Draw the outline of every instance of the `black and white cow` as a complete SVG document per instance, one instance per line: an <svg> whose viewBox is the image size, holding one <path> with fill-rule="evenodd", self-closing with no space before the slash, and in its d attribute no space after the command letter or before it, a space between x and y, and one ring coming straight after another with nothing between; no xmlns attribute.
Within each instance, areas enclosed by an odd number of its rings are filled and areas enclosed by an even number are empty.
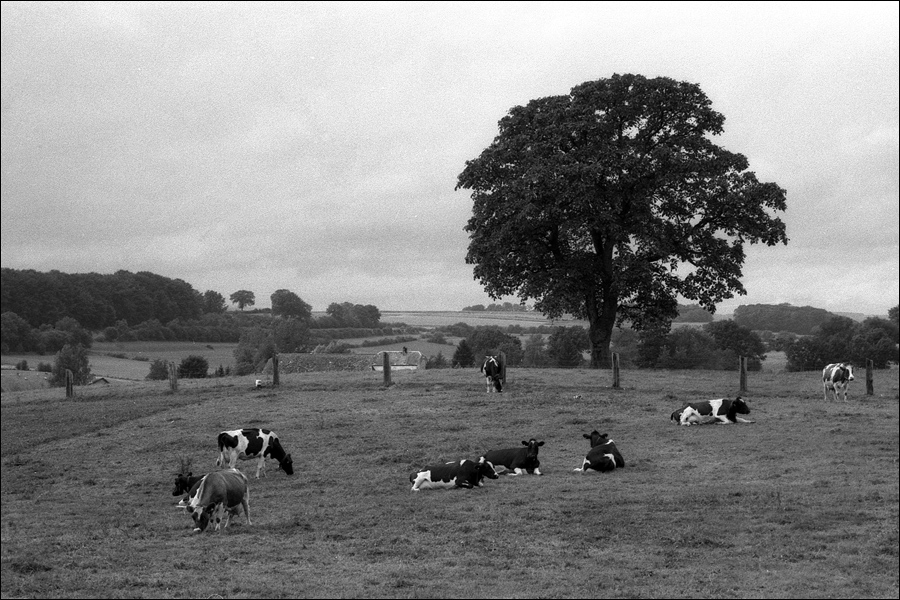
<svg viewBox="0 0 900 600"><path fill-rule="evenodd" d="M533 438L528 441L522 441L523 447L512 448L488 451L484 456L487 460L495 466L495 470L501 466L509 470L514 472L509 475L521 475L526 473L531 474L542 475L539 469L540 463L538 459L539 447L544 446L544 441L539 442Z"/></svg>
<svg viewBox="0 0 900 600"><path fill-rule="evenodd" d="M410 474L409 479L412 484L411 491L417 492L421 489L440 488L452 488L457 487L466 488L483 487L483 478L496 479L498 478L492 463L482 456L477 462L467 459L445 463L440 465L432 466Z"/></svg>
<svg viewBox="0 0 900 600"><path fill-rule="evenodd" d="M838 394L842 392L844 401L846 402L849 382L854 380L854 376L852 371L852 367L850 363L836 363L827 365L823 370L824 400L828 401L828 392L830 389L833 393L836 402L838 399Z"/></svg>
<svg viewBox="0 0 900 600"><path fill-rule="evenodd" d="M584 438L590 440L591 447L581 466L573 470L584 474L589 468L600 472L608 472L616 469L625 467L625 462L614 441L608 438L608 434L601 434L595 430L588 434L583 434Z"/></svg>
<svg viewBox="0 0 900 600"><path fill-rule="evenodd" d="M194 522L194 533L200 533L206 529L211 520L215 519L215 530L219 530L222 522L222 512L226 513L224 527L228 527L232 515L237 514L239 507L243 508L248 525L252 525L249 514L249 485L246 476L236 469L225 470L212 472L203 477L193 490L187 504L187 509Z"/></svg>
<svg viewBox="0 0 900 600"><path fill-rule="evenodd" d="M733 400L725 398L689 403L681 409L675 411L671 414L670 419L686 426L694 424L703 424L707 422L715 422L719 424L748 423L754 422L737 416L737 414L750 414L750 408L740 396Z"/></svg>
<svg viewBox="0 0 900 600"><path fill-rule="evenodd" d="M283 469L287 475L293 475L292 459L290 454L286 453L275 433L266 429L247 428L239 430L223 431L218 436L219 457L216 462L216 466L234 468L238 459L249 459L258 458L256 476L258 480L261 468L265 475L265 458L271 458L279 462L279 468Z"/></svg>
<svg viewBox="0 0 900 600"><path fill-rule="evenodd" d="M486 385L487 393L491 393L495 388L497 392L502 392L502 370L499 360L493 356L486 356L480 370L484 375L486 379Z"/></svg>

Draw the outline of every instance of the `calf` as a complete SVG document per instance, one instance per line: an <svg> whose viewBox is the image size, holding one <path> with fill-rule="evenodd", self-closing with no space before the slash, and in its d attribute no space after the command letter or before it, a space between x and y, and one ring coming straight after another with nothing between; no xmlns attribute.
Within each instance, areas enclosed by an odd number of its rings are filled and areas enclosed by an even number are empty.
<svg viewBox="0 0 900 600"><path fill-rule="evenodd" d="M844 400L846 403L849 382L854 380L852 366L848 363L836 363L827 365L823 370L824 400L828 401L828 392L830 389L833 393L836 402L838 399L838 394L842 391Z"/></svg>
<svg viewBox="0 0 900 600"><path fill-rule="evenodd" d="M286 453L281 445L277 435L273 432L265 429L248 428L240 430L223 431L218 436L219 457L216 462L216 466L234 468L238 458L247 459L258 458L256 476L258 480L261 468L265 475L265 461L267 457L277 460L280 468L284 470L287 475L293 475L292 459L290 454Z"/></svg>
<svg viewBox="0 0 900 600"><path fill-rule="evenodd" d="M487 393L491 393L494 388L498 392L502 392L502 370L499 362L494 356L487 356L480 370L484 375L486 379L486 383Z"/></svg>
<svg viewBox="0 0 900 600"><path fill-rule="evenodd" d="M584 474L589 468L600 472L607 472L615 470L617 468L624 468L625 464L624 460L617 448L614 441L609 439L607 434L601 434L595 430L588 434L583 434L584 438L590 440L591 448L584 459L580 468L575 468L574 471Z"/></svg>
<svg viewBox="0 0 900 600"><path fill-rule="evenodd" d="M482 455L477 462L466 459L456 462L449 462L445 464L428 467L422 470L410 474L409 479L412 484L411 491L417 492L421 489L438 488L451 488L458 487L470 489L477 486L483 487L483 478L497 479L498 477L491 462Z"/></svg>
<svg viewBox="0 0 900 600"><path fill-rule="evenodd" d="M501 465L507 469L514 471L511 475L521 475L526 473L531 474L542 475L539 469L540 463L538 459L539 447L545 445L543 441L539 442L534 439L527 441L522 441L523 447L489 451L485 455L485 459L497 467Z"/></svg>
<svg viewBox="0 0 900 600"><path fill-rule="evenodd" d="M187 509L195 524L194 533L205 531L215 512L215 529L219 530L221 525L222 511L226 511L225 523L224 527L228 527L232 513L236 515L239 506L243 507L248 525L252 525L249 515L249 487L247 478L239 471L235 469L220 471L215 471L205 475L192 491L187 505Z"/></svg>
<svg viewBox="0 0 900 600"><path fill-rule="evenodd" d="M750 414L749 405L742 399L738 397L734 400L723 398L686 404L683 408L675 411L671 414L670 419L686 426L693 424L704 423L704 417L710 417L705 422L716 422L720 424L745 423L752 423L754 422L737 416L737 414Z"/></svg>

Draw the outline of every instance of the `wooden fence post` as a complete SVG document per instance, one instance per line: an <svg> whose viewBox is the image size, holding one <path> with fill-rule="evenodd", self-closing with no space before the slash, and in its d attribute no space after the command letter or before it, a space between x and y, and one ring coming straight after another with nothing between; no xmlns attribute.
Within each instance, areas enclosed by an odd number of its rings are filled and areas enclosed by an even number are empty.
<svg viewBox="0 0 900 600"><path fill-rule="evenodd" d="M168 367L168 375L170 388L173 393L178 391L178 371L176 366L174 362L169 362Z"/></svg>
<svg viewBox="0 0 900 600"><path fill-rule="evenodd" d="M273 364L273 378L272 383L273 387L278 387L280 383L279 372L279 360L277 352L273 354L272 360Z"/></svg>
<svg viewBox="0 0 900 600"><path fill-rule="evenodd" d="M74 398L74 374L70 369L66 369L65 373L66 379L66 398Z"/></svg>
<svg viewBox="0 0 900 600"><path fill-rule="evenodd" d="M739 386L740 392L747 392L747 372L748 358L744 356L739 357L740 365L739 363L740 375L740 384Z"/></svg>
<svg viewBox="0 0 900 600"><path fill-rule="evenodd" d="M611 357L612 363L613 379L613 383L612 387L616 389L620 389L620 380L619 357L619 353L612 353Z"/></svg>
<svg viewBox="0 0 900 600"><path fill-rule="evenodd" d="M874 362L870 359L866 359L866 395L874 395L874 387L873 378Z"/></svg>
<svg viewBox="0 0 900 600"><path fill-rule="evenodd" d="M384 386L389 388L392 384L391 377L391 372L390 357L388 352L383 352L383 368Z"/></svg>

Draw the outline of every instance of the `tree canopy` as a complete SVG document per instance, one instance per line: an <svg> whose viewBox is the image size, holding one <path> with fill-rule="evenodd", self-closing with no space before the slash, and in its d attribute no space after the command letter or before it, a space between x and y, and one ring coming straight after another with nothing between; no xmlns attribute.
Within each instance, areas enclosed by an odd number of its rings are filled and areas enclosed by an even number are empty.
<svg viewBox="0 0 900 600"><path fill-rule="evenodd" d="M241 312L247 306L253 306L255 303L255 296L254 292L246 290L238 290L230 295L229 299L234 304L236 304Z"/></svg>
<svg viewBox="0 0 900 600"><path fill-rule="evenodd" d="M474 275L493 299L516 295L523 301L534 300L535 309L553 318L568 313L589 320L593 367L607 365L612 328L628 320L635 329L671 322L678 314L678 297L695 301L712 312L718 302L746 292L740 281L747 243L787 244L785 224L769 213L786 210L785 191L774 183L759 183L744 157L713 144L711 137L722 133L724 120L697 84L626 74L579 84L566 95L546 97L513 108L499 123L499 133L478 158L466 162L456 187L471 190L473 213L464 229L471 235L466 261L474 266Z"/></svg>

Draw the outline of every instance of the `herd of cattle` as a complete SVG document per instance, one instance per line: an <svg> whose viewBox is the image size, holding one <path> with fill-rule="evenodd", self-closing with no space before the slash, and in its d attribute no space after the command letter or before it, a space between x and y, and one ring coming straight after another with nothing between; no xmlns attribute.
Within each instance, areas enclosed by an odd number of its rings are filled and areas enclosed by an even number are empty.
<svg viewBox="0 0 900 600"><path fill-rule="evenodd" d="M214 521L216 530L228 526L231 516L237 515L242 507L249 526L249 485L247 477L235 468L238 459L257 459L256 478L265 473L265 459L275 459L287 475L293 475L292 456L284 450L276 433L266 429L247 428L221 432L217 439L219 455L215 465L224 469L196 477L190 473L177 475L172 496L183 496L178 506L186 509L194 522L194 532L202 532ZM529 474L540 475L539 449L545 443L532 438L522 442L522 447L486 451L477 461L466 459L430 466L409 474L413 492L431 488L471 488L483 486L483 479L498 479L500 474L519 475ZM672 413L670 419L682 425L754 423L736 415L751 413L745 400L738 397L733 400L725 398L689 403ZM606 472L625 467L625 462L614 441L595 430L582 436L590 442L590 448L582 462L574 471L584 473L590 470ZM836 401L840 392L847 400L847 386L854 378L851 365L847 363L829 364L823 371L823 382L826 401L830 389ZM499 365L493 357L488 357L480 369L487 379L487 391L503 392Z"/></svg>

